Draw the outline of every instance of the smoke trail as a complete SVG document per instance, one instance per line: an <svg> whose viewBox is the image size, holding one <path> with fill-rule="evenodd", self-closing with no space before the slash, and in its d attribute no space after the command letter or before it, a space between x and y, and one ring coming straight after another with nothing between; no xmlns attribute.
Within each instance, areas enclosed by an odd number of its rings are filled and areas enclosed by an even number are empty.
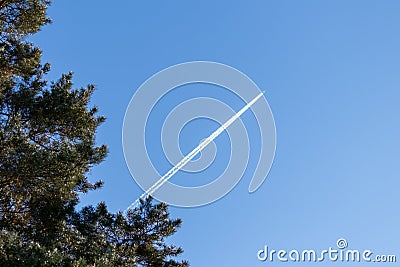
<svg viewBox="0 0 400 267"><path fill-rule="evenodd" d="M215 131L211 135L205 139L195 148L164 175L153 185L142 194L136 201L131 204L128 208L129 209L135 208L141 202L139 201L144 199L151 195L162 186L180 170L189 162L209 144L216 138L234 122L260 98L261 98L264 92L262 92L258 95L251 101L247 104L238 112L234 115L226 122Z"/></svg>

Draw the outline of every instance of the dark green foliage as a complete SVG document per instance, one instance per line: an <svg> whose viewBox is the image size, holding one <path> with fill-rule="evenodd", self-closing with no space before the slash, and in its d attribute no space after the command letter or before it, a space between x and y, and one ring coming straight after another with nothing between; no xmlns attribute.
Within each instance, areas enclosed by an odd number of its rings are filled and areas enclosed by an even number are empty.
<svg viewBox="0 0 400 267"><path fill-rule="evenodd" d="M50 64L41 64L41 50L25 40L27 35L35 33L44 25L49 22L45 12L50 2L42 0L0 0L0 262L0 266L187 266L187 262L178 262L172 259L182 253L181 248L165 245L165 238L173 234L181 224L181 220L171 220L165 204L153 204L151 199L141 203L139 207L124 214L111 214L103 202L95 208L90 206L78 211L75 208L79 201L79 193L86 193L102 186L102 181L92 183L88 181L87 174L91 167L100 163L106 157L107 147L95 145L95 136L98 126L104 121L104 117L97 115L97 107L89 107L89 102L95 87L90 84L87 88L73 89L72 74L65 74L57 82L49 83L43 78L50 69Z"/></svg>
<svg viewBox="0 0 400 267"><path fill-rule="evenodd" d="M50 242L43 242L42 238L35 238L28 234L4 229L0 231L0 266L136 266L169 267L181 267L188 266L188 262L177 262L171 258L182 254L182 249L174 246L165 244L165 238L173 234L182 222L178 219L171 221L165 203L153 204L150 198L134 209L128 211L125 215L121 213L113 214L108 211L104 203L100 203L96 208L90 206L84 208L78 212L72 212L67 215L64 227L52 232L58 236Z"/></svg>
<svg viewBox="0 0 400 267"><path fill-rule="evenodd" d="M141 202L140 206L132 210L127 211L125 215L121 213L113 214L109 213L104 203L100 203L96 208L91 207L87 207L81 210L81 212L73 214L70 218L69 224L74 225L76 231L84 235L86 238L80 242L80 245L73 248L73 254L80 258L85 259L87 263L92 264L98 262L99 256L99 251L103 257L101 262L110 264L108 266L162 266L189 266L186 262L179 263L170 258L176 256L182 253L182 249L171 245L167 246L164 242L166 238L174 233L181 223L181 219L173 220L169 219L169 215L166 204L162 203L158 204L153 204L151 199Z"/></svg>
<svg viewBox="0 0 400 267"><path fill-rule="evenodd" d="M141 201L141 205L133 210L129 210L127 213L127 219L124 225L124 230L125 236L122 245L127 248L132 246L136 248L136 255L137 261L145 266L187 266L187 262L182 263L178 263L173 260L165 260L172 256L177 256L183 252L181 248L173 246L167 246L164 242L165 238L175 233L181 223L180 219L174 220L170 220L166 204L162 203L155 205L151 204L151 198L145 201Z"/></svg>

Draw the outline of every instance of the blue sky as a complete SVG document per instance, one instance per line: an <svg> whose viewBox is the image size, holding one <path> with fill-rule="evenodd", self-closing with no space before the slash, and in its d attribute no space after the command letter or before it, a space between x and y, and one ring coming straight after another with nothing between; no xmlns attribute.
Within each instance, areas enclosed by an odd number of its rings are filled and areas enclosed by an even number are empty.
<svg viewBox="0 0 400 267"><path fill-rule="evenodd" d="M170 241L185 249L183 257L191 262L191 266L282 266L279 262L261 262L257 260L257 251L267 245L273 249L324 249L334 247L338 238L346 238L351 249L369 249L379 254L396 254L400 261L399 239L400 137L400 2L387 0L383 1L310 1L206 1L55 1L48 12L54 22L31 39L44 49L44 60L52 62L52 72L48 79L55 79L65 72L74 71L77 88L93 82L98 88L92 101L108 119L98 130L98 142L109 145L110 153L105 162L92 170L91 177L105 180L105 188L82 197L82 205L105 201L112 211L123 210L143 192L130 176L123 157L121 136L124 114L130 99L138 87L153 74L171 65L194 60L207 60L227 64L245 73L263 90L274 114L277 131L277 147L275 161L268 178L256 193L248 194L247 190L252 171L247 172L236 188L224 198L208 206L190 209L171 208L172 216L183 218L183 226ZM228 95L221 94L217 97L237 110L243 105ZM153 161L162 163L163 155L155 148ZM198 88L197 95L206 95L211 92L209 87ZM252 129L252 114L245 114L244 121ZM215 167L216 172L225 162L223 152ZM189 129L181 136L190 141L194 131ZM201 129L216 128L212 123L202 122ZM216 144L226 148L226 140L222 137ZM347 263L326 263L322 265L347 266ZM306 266L306 263L285 263L292 266ZM366 266L361 263L349 263L348 266ZM209 182L210 176L196 178Z"/></svg>

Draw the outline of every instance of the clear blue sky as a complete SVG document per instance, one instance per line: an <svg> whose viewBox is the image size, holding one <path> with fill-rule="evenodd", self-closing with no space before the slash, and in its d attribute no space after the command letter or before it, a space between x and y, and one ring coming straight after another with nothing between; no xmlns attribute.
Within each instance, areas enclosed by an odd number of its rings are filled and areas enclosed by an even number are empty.
<svg viewBox="0 0 400 267"><path fill-rule="evenodd" d="M82 204L93 204L105 200L112 211L123 210L143 192L131 178L123 157L121 135L124 112L135 90L151 75L171 65L194 60L210 60L230 65L245 73L263 89L274 114L277 130L277 148L275 162L267 180L255 194L248 194L247 190L251 177L248 173L230 194L211 205L194 209L171 208L172 216L183 218L183 226L170 241L184 248L183 258L188 259L193 267L212 266L282 266L279 262L258 262L256 253L266 245L274 249L324 249L335 245L337 238L345 237L351 249L369 249L382 254L396 254L400 261L400 193L400 2L395 0L321 1L317 0L293 1L206 1L55 1L48 14L55 21L32 39L44 49L44 60L52 63L51 79L57 78L62 72L74 71L77 88L93 82L98 88L92 101L108 119L99 129L97 142L109 145L110 154L104 163L92 170L91 177L104 179L105 185L103 189L83 197ZM228 96L219 95L219 100L227 102L237 110L241 106ZM294 266L309 266L305 263L285 263ZM349 266L366 266L361 263L348 263ZM339 262L332 266L347 266ZM329 261L320 266L331 266Z"/></svg>

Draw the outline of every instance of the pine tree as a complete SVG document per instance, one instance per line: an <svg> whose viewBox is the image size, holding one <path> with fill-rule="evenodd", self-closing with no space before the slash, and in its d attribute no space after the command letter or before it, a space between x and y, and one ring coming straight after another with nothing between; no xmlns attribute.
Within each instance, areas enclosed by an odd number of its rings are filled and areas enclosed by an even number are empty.
<svg viewBox="0 0 400 267"><path fill-rule="evenodd" d="M111 214L103 202L94 207L89 206L77 211L76 206L79 200L79 194L100 188L104 184L100 181L93 183L88 181L87 174L90 169L103 161L107 153L106 146L95 146L96 129L106 119L97 115L98 111L97 107L89 107L89 101L95 89L93 85L78 89L73 88L72 73L62 75L58 81L49 83L43 78L50 70L50 65L41 63L41 50L26 40L27 36L40 30L42 26L50 22L45 13L50 2L45 0L0 0L0 266L188 266L187 262L178 262L172 258L182 253L182 249L165 243L165 238L173 234L180 225L182 221L170 219L166 204L155 204L150 198L138 207L125 213Z"/></svg>

